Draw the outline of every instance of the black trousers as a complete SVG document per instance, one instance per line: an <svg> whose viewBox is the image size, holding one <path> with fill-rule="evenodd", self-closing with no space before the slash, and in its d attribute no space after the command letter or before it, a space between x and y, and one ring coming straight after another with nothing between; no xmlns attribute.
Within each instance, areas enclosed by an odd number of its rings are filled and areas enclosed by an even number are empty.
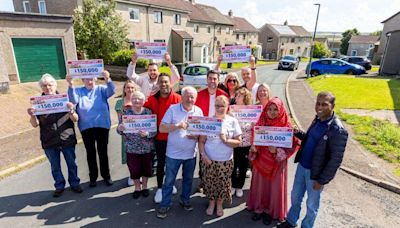
<svg viewBox="0 0 400 228"><path fill-rule="evenodd" d="M158 188L162 188L164 176L165 176L165 165L166 155L167 141L161 140L155 140L155 144L157 159L157 175L156 173L157 179L157 186Z"/></svg>
<svg viewBox="0 0 400 228"><path fill-rule="evenodd" d="M234 166L232 174L232 188L239 188L239 189L243 188L246 176L246 172L248 168L248 157L250 146L246 147L238 147L234 148L234 156L233 160L234 162Z"/></svg>
<svg viewBox="0 0 400 228"><path fill-rule="evenodd" d="M103 179L110 179L109 163L108 158L107 150L109 134L109 129L103 128L90 128L81 132L83 141L86 149L87 155L87 160L89 169L89 173L90 181L96 181L98 176L98 172L96 150L96 143L97 145L97 153L99 158L100 168L100 172Z"/></svg>

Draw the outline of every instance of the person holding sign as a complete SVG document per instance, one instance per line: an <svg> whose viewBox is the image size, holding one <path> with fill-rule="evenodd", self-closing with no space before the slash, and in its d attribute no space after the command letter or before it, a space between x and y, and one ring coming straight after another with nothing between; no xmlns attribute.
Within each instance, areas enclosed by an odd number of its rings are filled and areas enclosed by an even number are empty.
<svg viewBox="0 0 400 228"><path fill-rule="evenodd" d="M263 218L263 223L269 225L274 218L282 221L286 218L287 210L287 159L295 153L299 148L300 143L298 139L293 137L291 148L284 148L269 146L251 146L249 159L252 160L253 168L250 191L247 201L247 209L254 212L252 219L255 221ZM283 103L279 98L275 97L269 101L255 126L262 126L279 127L292 128L291 124Z"/></svg>
<svg viewBox="0 0 400 228"><path fill-rule="evenodd" d="M97 185L98 171L96 153L98 153L100 164L100 172L107 186L111 186L113 183L110 176L109 165L107 151L109 132L111 125L110 113L109 108L108 99L115 94L115 86L112 81L108 71L103 71L102 75L106 81L106 85L95 85L96 78L83 78L84 87L74 88L72 78L69 74L65 77L69 86L68 93L70 99L72 103L76 104L77 110L79 117L78 126L81 132L83 141L86 149L88 166L89 167L90 187L94 187ZM96 143L97 145L97 152L96 149Z"/></svg>
<svg viewBox="0 0 400 228"><path fill-rule="evenodd" d="M230 103L230 105L232 105L236 104L236 93L239 88L240 88L239 84L239 80L237 75L235 72L231 72L229 73L228 73L225 79L224 86L224 90L228 95Z"/></svg>
<svg viewBox="0 0 400 228"><path fill-rule="evenodd" d="M153 139L156 135L156 131L153 132L140 130L136 133L128 133L123 120L124 117L142 115L151 115L152 113L150 109L142 107L144 106L145 97L143 93L139 91L132 92L131 101L132 106L123 110L119 119L119 124L117 130L117 132L123 136L124 140L124 145L127 155L127 163L131 177L134 183L135 189L133 193L133 198L137 199L141 194L144 198L149 196L149 191L147 187L148 178L151 177L152 171L152 164L153 154L151 153L154 148L154 143Z"/></svg>
<svg viewBox="0 0 400 228"><path fill-rule="evenodd" d="M122 112L132 107L132 96L134 91L140 90L136 84L131 80L129 80L124 83L123 88L122 98L116 101L115 108L116 113L117 111L118 118L121 118L122 114ZM127 160L126 155L124 137L122 137L121 144L121 163L123 164L127 164ZM134 185L133 181L129 176L128 178L128 186L130 186Z"/></svg>
<svg viewBox="0 0 400 228"><path fill-rule="evenodd" d="M171 204L172 193L177 173L182 165L182 192L180 198L180 203L183 208L188 211L194 210L190 203L190 198L194 171L196 164L196 157L198 136L194 135L187 135L187 129L188 125L187 120L189 116L204 116L200 108L194 105L197 98L197 90L193 87L188 86L182 89L182 100L180 104L175 104L170 106L163 118L160 125L160 132L168 133L168 140L166 154L166 169L165 181L162 190L162 199L159 210L157 212L157 217L162 219L166 217Z"/></svg>
<svg viewBox="0 0 400 228"><path fill-rule="evenodd" d="M157 115L157 127L159 127L164 116L166 112L171 105L176 104L181 102L181 96L173 91L171 87L169 75L165 73L161 73L158 78L158 85L159 91L155 94L149 97L147 101L144 106L150 109L152 113ZM165 171L165 164L168 134L158 131L155 140L155 146L157 158L157 190L153 200L157 203L160 203L162 199L162 188L164 179ZM173 192L175 195L177 191L174 185Z"/></svg>
<svg viewBox="0 0 400 228"><path fill-rule="evenodd" d="M55 182L54 184L55 190L52 196L57 197L61 196L64 191L65 185L65 180L61 170L60 157L60 153L62 153L66 162L68 170L68 181L73 192L81 193L80 180L78 176L77 167L75 160L75 146L77 142L75 133L74 122L78 121L78 116L72 103L68 102L67 105L69 111L65 112L45 114L35 116L35 108L28 108L27 112L30 116L30 123L35 128L40 126L40 138L42 147L50 163L53 178ZM56 80L49 74L44 74L40 80L39 85L42 89L42 96L58 94Z"/></svg>
<svg viewBox="0 0 400 228"><path fill-rule="evenodd" d="M223 201L230 203L232 202L231 193L231 178L233 167L233 149L241 144L241 136L242 132L238 120L227 114L229 105L229 99L225 96L218 96L215 101L215 117L222 120L221 134L217 137L213 136L200 136L199 143L199 150L203 164L203 175L204 193L209 200L209 204L205 214L213 216L215 208L217 216L223 216Z"/></svg>
<svg viewBox="0 0 400 228"><path fill-rule="evenodd" d="M291 207L288 213L287 220L277 227L286 228L295 227L300 215L301 207L305 192L307 192L307 211L300 227L309 228L313 227L318 211L320 203L320 197L324 187L327 184L334 178L336 173L342 162L348 138L348 133L334 112L335 102L335 97L331 92L323 91L318 94L315 106L316 117L307 131L296 130L294 134L302 140L301 147L295 158L295 163L299 162L294 179L291 195Z"/></svg>
<svg viewBox="0 0 400 228"><path fill-rule="evenodd" d="M146 101L149 96L156 94L159 89L157 85L158 78L160 74L158 67L156 63L150 63L147 69L148 77L142 77L135 73L136 64L138 57L136 53L134 53L131 58L131 61L127 69L127 78L133 81L140 86L141 90L146 96ZM165 52L164 59L168 65L172 73L170 80L172 87L178 82L180 78L179 73L175 65L172 64L171 58L169 54Z"/></svg>
<svg viewBox="0 0 400 228"><path fill-rule="evenodd" d="M269 100L272 96L271 90L269 86L267 84L263 83L258 86L256 94L256 104L261 105L262 105L264 109L265 107L269 101Z"/></svg>
<svg viewBox="0 0 400 228"><path fill-rule="evenodd" d="M249 151L251 144L251 130L255 124L255 122L245 122L240 121L239 123L242 131L242 141L238 147L234 148L234 156L233 160L234 164L232 175L232 186L231 193L233 196L236 192L236 196L240 198L243 196L243 191L242 189L244 185L249 161L248 158ZM236 105L252 105L252 97L251 93L248 89L244 88L240 88L237 92L236 97Z"/></svg>

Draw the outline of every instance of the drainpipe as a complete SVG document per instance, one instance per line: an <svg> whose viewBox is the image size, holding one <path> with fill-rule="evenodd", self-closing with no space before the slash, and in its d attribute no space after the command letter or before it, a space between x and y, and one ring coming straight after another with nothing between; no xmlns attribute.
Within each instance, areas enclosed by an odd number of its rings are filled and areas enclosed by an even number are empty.
<svg viewBox="0 0 400 228"><path fill-rule="evenodd" d="M149 6L146 6L146 41L149 42L150 42L150 32L149 23L150 25L149 20Z"/></svg>
<svg viewBox="0 0 400 228"><path fill-rule="evenodd" d="M214 62L215 50L215 43L216 39L215 32L216 25L214 23L213 35L213 39L212 37L213 41L212 56L211 55L212 59L212 62Z"/></svg>

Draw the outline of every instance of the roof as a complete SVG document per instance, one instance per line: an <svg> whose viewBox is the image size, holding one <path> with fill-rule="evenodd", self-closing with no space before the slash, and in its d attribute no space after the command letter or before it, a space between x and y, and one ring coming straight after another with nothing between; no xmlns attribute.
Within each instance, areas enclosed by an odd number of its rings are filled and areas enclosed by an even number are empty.
<svg viewBox="0 0 400 228"><path fill-rule="evenodd" d="M290 28L298 35L304 37L311 37L310 33L301 26L295 25L289 25Z"/></svg>
<svg viewBox="0 0 400 228"><path fill-rule="evenodd" d="M256 28L244 18L240 17L232 17L226 16L227 18L231 20L234 25L234 30L237 32L258 32L258 29Z"/></svg>
<svg viewBox="0 0 400 228"><path fill-rule="evenodd" d="M377 41L379 40L379 36L363 35L355 35L353 36L352 36L349 42L350 43L354 43L363 44L367 43L369 44L373 44Z"/></svg>
<svg viewBox="0 0 400 228"><path fill-rule="evenodd" d="M271 24L270 26L280 35L295 36L297 35L290 27L285 25L281 25Z"/></svg>
<svg viewBox="0 0 400 228"><path fill-rule="evenodd" d="M319 42L323 43L328 41L328 38L326 37L316 37L315 40Z"/></svg>
<svg viewBox="0 0 400 228"><path fill-rule="evenodd" d="M183 30L178 30L172 29L173 33L174 32L179 36L184 39L193 39L193 38L190 34Z"/></svg>
<svg viewBox="0 0 400 228"><path fill-rule="evenodd" d="M380 23L385 23L395 17L400 14L400 11L398 12L385 20Z"/></svg>
<svg viewBox="0 0 400 228"><path fill-rule="evenodd" d="M73 22L72 16L65 15L49 14L30 13L18 12L4 12L0 11L0 19L2 20L17 21L40 22L44 22L63 23L72 24Z"/></svg>
<svg viewBox="0 0 400 228"><path fill-rule="evenodd" d="M217 24L234 25L228 18L215 8L216 7L200 4L195 4L196 7L200 7L203 11L204 10L208 17L213 18Z"/></svg>
<svg viewBox="0 0 400 228"><path fill-rule="evenodd" d="M123 0L119 2L123 2L127 3L130 2L140 4L138 5L142 5L151 6L160 7L177 11L185 11L189 13L190 11L190 9L188 9L188 5L184 2L186 1L178 0L167 0L169 1L161 0Z"/></svg>
<svg viewBox="0 0 400 228"><path fill-rule="evenodd" d="M209 16L203 8L197 4L193 4L189 2L185 2L187 8L191 10L191 11L189 14L189 20L193 22L204 22L214 24L216 23L216 20Z"/></svg>

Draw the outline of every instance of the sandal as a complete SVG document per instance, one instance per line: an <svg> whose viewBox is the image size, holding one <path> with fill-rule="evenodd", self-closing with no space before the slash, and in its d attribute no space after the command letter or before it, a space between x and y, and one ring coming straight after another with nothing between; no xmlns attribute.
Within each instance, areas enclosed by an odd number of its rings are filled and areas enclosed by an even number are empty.
<svg viewBox="0 0 400 228"><path fill-rule="evenodd" d="M212 216L214 212L215 207L211 207L213 208L209 207L206 209L206 213L208 216Z"/></svg>
<svg viewBox="0 0 400 228"><path fill-rule="evenodd" d="M266 225L270 225L272 221L272 217L268 214L267 213L263 213L263 223Z"/></svg>
<svg viewBox="0 0 400 228"><path fill-rule="evenodd" d="M253 213L252 217L250 218L254 221L257 221L261 219L262 217L262 213Z"/></svg>
<svg viewBox="0 0 400 228"><path fill-rule="evenodd" d="M217 207L216 214L218 217L222 217L224 215L224 211L222 207L221 209L218 208Z"/></svg>

